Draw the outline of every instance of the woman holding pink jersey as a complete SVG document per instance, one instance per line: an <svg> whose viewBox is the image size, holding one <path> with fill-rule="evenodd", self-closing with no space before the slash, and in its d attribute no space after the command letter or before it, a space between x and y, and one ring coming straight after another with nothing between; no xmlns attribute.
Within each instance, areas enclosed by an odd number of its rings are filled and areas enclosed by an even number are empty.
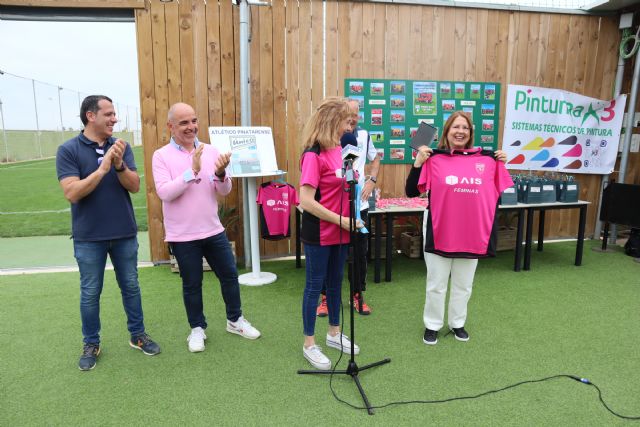
<svg viewBox="0 0 640 427"><path fill-rule="evenodd" d="M479 257L495 256L494 219L500 193L513 184L503 163L506 159L506 154L499 150L494 152L473 147L473 125L468 114L456 110L446 121L437 149L433 150L425 146L420 148L406 183L406 196L413 197L428 191L429 206L424 216L423 229L425 262L427 267L426 296L423 318L425 328L423 343L434 346L437 342L438 331L444 326L445 303L448 284L451 277L451 287L448 309L448 326L458 341L467 342L470 336L465 328L467 313L467 305L471 295L475 272Z"/></svg>

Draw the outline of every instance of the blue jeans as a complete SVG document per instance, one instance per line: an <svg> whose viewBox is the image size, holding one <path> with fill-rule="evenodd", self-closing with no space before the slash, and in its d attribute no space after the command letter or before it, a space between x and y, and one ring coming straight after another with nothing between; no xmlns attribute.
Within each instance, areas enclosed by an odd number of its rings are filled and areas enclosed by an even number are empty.
<svg viewBox="0 0 640 427"><path fill-rule="evenodd" d="M98 344L100 340L100 296L103 288L104 274L107 256L109 255L115 271L116 279L121 291L123 305L127 318L127 327L132 337L137 336L145 332L138 277L137 265L138 243L136 237L92 242L86 241L74 241L74 253L80 272L80 309L84 342Z"/></svg>
<svg viewBox="0 0 640 427"><path fill-rule="evenodd" d="M323 246L309 244L305 244L306 280L302 303L303 331L305 336L314 336L317 302L324 283L326 286L326 291L329 325L334 326L339 326L339 322L341 298L341 289L344 265L347 258L348 244Z"/></svg>
<svg viewBox="0 0 640 427"><path fill-rule="evenodd" d="M242 315L238 276L235 261L226 233L222 232L216 235L202 239L184 242L170 242L171 248L179 267L183 288L183 299L190 328L200 327L206 330L207 324L203 311L202 286L203 274L202 258L205 258L220 281L222 295L226 308L226 316L228 320L235 322Z"/></svg>

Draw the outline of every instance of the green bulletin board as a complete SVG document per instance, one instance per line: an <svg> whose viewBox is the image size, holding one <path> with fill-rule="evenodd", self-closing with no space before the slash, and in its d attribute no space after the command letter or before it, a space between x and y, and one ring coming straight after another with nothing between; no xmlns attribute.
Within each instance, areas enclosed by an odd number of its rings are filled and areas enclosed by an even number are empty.
<svg viewBox="0 0 640 427"><path fill-rule="evenodd" d="M410 145L411 138L417 130L419 123L423 121L439 129L431 147L436 147L444 124L451 113L460 109L471 114L474 125L474 146L497 150L500 91L500 83L478 82L425 81L370 79L345 79L345 96L360 102L360 116L359 125L370 133L371 138L384 164L405 164L413 162L414 152Z"/></svg>

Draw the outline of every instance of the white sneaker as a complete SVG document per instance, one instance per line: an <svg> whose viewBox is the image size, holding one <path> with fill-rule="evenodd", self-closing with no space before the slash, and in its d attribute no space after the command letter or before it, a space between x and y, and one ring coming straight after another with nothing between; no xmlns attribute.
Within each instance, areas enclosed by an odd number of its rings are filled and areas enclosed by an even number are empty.
<svg viewBox="0 0 640 427"><path fill-rule="evenodd" d="M347 336L341 333L339 333L334 336L327 334L326 341L327 346L340 350L344 353L349 353L350 355L351 349L351 342ZM354 343L354 354L358 355L360 350L358 345Z"/></svg>
<svg viewBox="0 0 640 427"><path fill-rule="evenodd" d="M303 354L305 358L309 361L311 365L320 370L331 370L331 361L322 353L322 349L318 345L314 345L308 348L303 345Z"/></svg>
<svg viewBox="0 0 640 427"><path fill-rule="evenodd" d="M188 343L188 348L190 352L200 352L204 351L205 347L204 341L207 337L204 331L201 327L193 328L190 334L187 339Z"/></svg>
<svg viewBox="0 0 640 427"><path fill-rule="evenodd" d="M240 335L245 338L250 339L257 339L262 334L254 327L242 316L240 316L235 323L227 320L227 325L226 329L228 332Z"/></svg>

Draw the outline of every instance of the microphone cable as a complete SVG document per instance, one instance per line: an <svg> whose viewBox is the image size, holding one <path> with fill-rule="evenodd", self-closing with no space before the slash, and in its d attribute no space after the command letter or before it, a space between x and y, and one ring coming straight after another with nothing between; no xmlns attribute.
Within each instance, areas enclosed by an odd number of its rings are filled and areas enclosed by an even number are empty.
<svg viewBox="0 0 640 427"><path fill-rule="evenodd" d="M435 400L418 400L394 401L384 404L371 406L372 409L379 409L396 406L415 404L441 404L455 401L476 399L509 390L523 385L543 382L560 378L568 378L580 383L594 387L597 391L599 400L606 410L613 415L619 418L627 420L640 420L640 416L623 415L613 410L605 401L602 396L602 390L596 384L585 378L569 374L558 374L538 379L525 380L496 389L489 390L475 395L459 396ZM357 410L369 410L364 406L358 406L340 398L334 390L330 380L330 388L335 399L340 402Z"/></svg>
<svg viewBox="0 0 640 427"><path fill-rule="evenodd" d="M371 409L381 409L389 407L416 404L442 404L455 401L479 399L486 396L506 391L527 384L539 383L561 378L568 378L585 385L593 386L597 391L599 400L604 408L613 415L619 418L627 420L640 420L640 416L623 415L615 411L607 404L602 396L602 390L596 384L585 378L569 374L558 374L538 379L525 380L496 389L493 389L473 395L463 396L457 396L448 398L433 400L417 400L395 401L389 402L385 404L371 406ZM337 366L341 362L343 355L342 351L331 372L329 382L329 387L332 394L337 401L357 410L368 410L368 407L353 404L339 397L333 386L333 379ZM344 325L344 308L341 303L341 332ZM451 333L450 330L445 336Z"/></svg>

